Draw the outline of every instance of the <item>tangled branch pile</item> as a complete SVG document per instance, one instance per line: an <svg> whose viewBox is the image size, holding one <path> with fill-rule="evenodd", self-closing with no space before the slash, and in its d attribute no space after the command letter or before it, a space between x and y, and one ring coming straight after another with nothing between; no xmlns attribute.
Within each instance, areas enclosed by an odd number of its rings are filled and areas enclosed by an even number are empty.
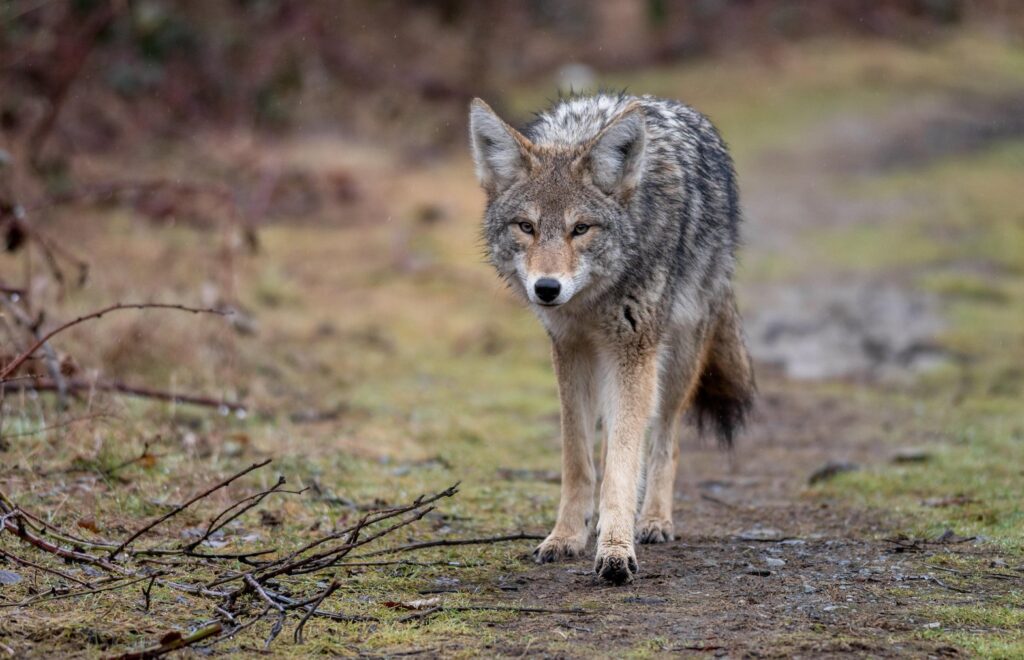
<svg viewBox="0 0 1024 660"><path fill-rule="evenodd" d="M165 543L139 548L140 540L159 526L242 477L266 467L271 459L253 464L214 485L133 532L123 540L89 540L73 534L18 506L10 497L0 491L0 537L14 537L43 557L29 559L20 552L0 548L1 555L18 565L35 568L55 578L50 588L18 602L1 603L0 609L32 607L49 601L76 598L141 585L145 611L149 611L151 593L155 586L208 600L211 615L186 635L176 631L164 636L157 645L120 656L125 658L152 657L184 646L202 643L207 647L231 638L268 617L274 621L264 647L269 647L289 623L294 623L293 639L302 644L304 627L311 618L320 617L345 622L378 620L371 616L348 614L325 607L330 597L344 584L339 571L354 567L418 563L407 560L366 560L370 557L399 554L428 547L492 543L540 538L522 533L494 537L432 541L375 548L390 535L426 517L439 501L457 494L457 484L402 505L365 512L355 523L320 535L300 546L288 548L268 547L230 553L207 551L213 536L273 495L301 495L304 490L286 490L283 475L269 488L246 495L214 515L195 539L172 546ZM439 605L402 619L417 620L441 610ZM62 562L83 567L75 575L53 565ZM459 609L510 609L485 605Z"/></svg>

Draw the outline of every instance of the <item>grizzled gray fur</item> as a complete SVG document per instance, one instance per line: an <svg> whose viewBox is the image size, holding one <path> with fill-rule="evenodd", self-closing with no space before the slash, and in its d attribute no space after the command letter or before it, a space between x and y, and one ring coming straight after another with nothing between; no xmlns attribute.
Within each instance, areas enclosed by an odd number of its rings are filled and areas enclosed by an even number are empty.
<svg viewBox="0 0 1024 660"><path fill-rule="evenodd" d="M471 106L471 140L478 178L487 194L484 235L492 265L538 316L550 335L562 406L563 488L557 521L551 534L534 552L541 563L575 556L584 550L594 516L596 480L593 453L599 420L606 433L604 477L598 498L596 571L611 582L630 582L637 570L633 541L659 543L673 538L672 495L677 460L676 423L684 411L728 445L743 423L754 396L754 381L731 285L741 217L735 171L723 140L706 116L677 101L620 95L565 98L520 131L508 126L481 100Z"/></svg>

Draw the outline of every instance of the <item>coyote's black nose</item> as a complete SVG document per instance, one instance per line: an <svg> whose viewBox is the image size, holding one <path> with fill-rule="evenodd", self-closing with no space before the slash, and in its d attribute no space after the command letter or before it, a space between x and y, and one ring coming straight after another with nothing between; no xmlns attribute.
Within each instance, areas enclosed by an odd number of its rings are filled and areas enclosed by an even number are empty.
<svg viewBox="0 0 1024 660"><path fill-rule="evenodd" d="M535 284L535 293L540 300L547 303L554 301L558 296L560 292L561 286L558 280L551 278L540 278Z"/></svg>

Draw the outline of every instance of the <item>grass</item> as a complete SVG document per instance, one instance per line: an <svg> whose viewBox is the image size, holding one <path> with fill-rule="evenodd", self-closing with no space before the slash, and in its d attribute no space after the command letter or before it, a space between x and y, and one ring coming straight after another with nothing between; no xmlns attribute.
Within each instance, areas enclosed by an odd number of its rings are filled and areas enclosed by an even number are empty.
<svg viewBox="0 0 1024 660"><path fill-rule="evenodd" d="M955 645L979 657L994 658L1016 658L1024 653L1024 602L1019 591L1005 604L973 605L963 606L949 605L925 609L922 613L940 626L920 633L922 638Z"/></svg>
<svg viewBox="0 0 1024 660"><path fill-rule="evenodd" d="M1024 229L1019 202L1009 182L1024 176L1024 142L1001 145L967 157L952 157L922 169L896 173L864 184L863 195L898 189L906 194L930 194L937 198L929 218L914 225L879 226L839 233L829 239L832 253L847 270L862 272L924 264L928 266L916 279L919 286L942 297L948 324L940 343L960 357L959 364L925 376L910 392L939 437L933 459L926 464L883 468L845 475L827 488L829 493L847 495L874 507L891 507L906 517L914 534L930 536L952 527L962 534L983 535L1020 558L1024 550L1024 415L1019 405L1024 385L1015 366L1024 363L1024 347L1020 330L1024 325L1024 251ZM926 506L924 502L951 498L964 499L962 505Z"/></svg>
<svg viewBox="0 0 1024 660"><path fill-rule="evenodd" d="M273 471L246 481L235 494L270 485L279 471L296 487L313 486L353 502L401 502L461 479L464 492L414 534L417 538L547 530L557 505L557 484L500 479L499 468L550 470L559 464L557 396L543 329L497 283L480 257L476 225L482 201L465 158L409 171L393 153L339 142L298 139L277 147L283 163L321 169L359 166L367 179L364 207L319 212L301 224L271 224L261 231L261 253L237 256L234 271L225 271L218 256L230 238L177 226L153 228L126 212L93 211L55 220L51 227L93 260L93 284L60 307L68 318L112 300L235 300L257 319L256 335L237 334L228 324L169 314L121 315L70 332L59 344L87 370L101 365L114 378L253 401L256 409L245 419L128 400L94 400L84 405L96 416L42 432L60 418L50 404L23 395L5 399L3 429L12 436L1 484L23 505L85 535L78 521L92 517L100 535L120 536L223 475L264 456L275 456ZM809 232L794 249L802 258L749 248L740 284L787 281L818 272L897 276L942 298L948 324L940 342L961 359L904 387L857 387L839 382L815 388L865 408L882 407L904 411L905 425L884 432L887 446L900 447L905 436L932 433L927 463L877 466L840 476L810 494L896 514L900 532L928 538L948 529L986 537L994 551L1014 560L1024 556L1024 413L1019 409L1024 380L1013 367L1024 363L1024 225L1019 202L1024 144L1011 143L915 168L836 182L836 199L925 197L930 211L887 222ZM748 56L607 79L612 86L685 98L712 115L736 149L741 176L776 147L800 142L804 130L848 114L874 116L904 98L1024 87L1024 53L997 40L970 34L923 49L871 42L811 43L785 49L773 65ZM453 575L464 584L493 584L500 576L520 573L529 543L426 551L417 559L459 561L459 569L407 567L352 571L332 603L341 611L379 616L379 626L310 621L304 647L279 642L273 652L287 656L416 650L471 656L504 649L572 654L611 653L569 634L507 636L511 615L497 612L443 612L419 627L395 622L405 614L383 604L414 599ZM151 619L140 625L138 594L110 594L19 612L16 621L0 617L0 638L22 650L91 655L159 639L168 629L187 628L209 613L204 602L157 589ZM913 615L941 622L941 629L909 632L911 637L953 644L991 658L1022 653L1020 599L979 604L934 606L915 601ZM271 527L248 515L228 536L232 549L248 533L287 547L352 519L353 511L310 497L267 504L285 523ZM233 168L223 143L212 137L207 152L125 155L124 168L152 173L199 171L222 176ZM175 542L184 527L200 524L227 500L218 497L153 535L152 541ZM224 648L241 658L259 650L270 626L262 624ZM668 639L631 641L623 651L637 658L671 653ZM3 596L14 598L55 585L50 577L37 575ZM329 412L342 405L335 421L305 423L289 418L289 411ZM516 113L537 106L542 89L514 95ZM417 219L424 204L440 205L443 219L430 225ZM148 442L156 460L112 470L139 455ZM829 638L824 626L800 634L801 644ZM595 608L604 596L587 596L579 606ZM446 602L467 605L471 597L454 593Z"/></svg>

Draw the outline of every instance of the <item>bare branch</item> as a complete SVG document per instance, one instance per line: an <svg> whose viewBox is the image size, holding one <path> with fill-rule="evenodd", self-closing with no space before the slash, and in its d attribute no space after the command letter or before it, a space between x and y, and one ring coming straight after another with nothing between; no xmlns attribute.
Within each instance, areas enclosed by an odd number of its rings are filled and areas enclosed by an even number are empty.
<svg viewBox="0 0 1024 660"><path fill-rule="evenodd" d="M45 357L46 368L55 386L55 390L58 395L58 406L60 410L66 409L68 393L65 380L56 353L48 342L43 342L42 347ZM10 313L17 324L21 326L36 340L40 340L41 335L37 324L22 307L18 305L15 298L11 295L3 294L0 298L0 302Z"/></svg>
<svg viewBox="0 0 1024 660"><path fill-rule="evenodd" d="M177 304L155 303L118 303L92 313L84 315L63 324L39 338L32 346L17 357L0 372L0 382L8 377L48 341L56 335L70 328L87 321L100 318L111 312L128 309L170 309L189 312L196 314L204 313L209 314L226 315L231 312L209 308L195 308Z"/></svg>
<svg viewBox="0 0 1024 660"><path fill-rule="evenodd" d="M178 404L185 404L233 412L244 411L248 409L245 405L201 395L186 394L127 384L120 381L93 381L73 379L65 382L68 392L93 391L113 392L131 396L168 402ZM39 378L34 380L19 378L20 382L10 385L16 379L12 378L5 381L0 381L0 386L7 389L17 390L56 391L57 386L53 381Z"/></svg>
<svg viewBox="0 0 1024 660"><path fill-rule="evenodd" d="M415 543L380 550L356 556L356 559L367 557L408 552L433 547L441 547L498 543L507 541L528 540L543 540L546 536L519 532L518 534L480 538L460 539L446 539Z"/></svg>
<svg viewBox="0 0 1024 660"><path fill-rule="evenodd" d="M19 557L0 548L0 555L4 556L19 564L37 569L57 576L72 582L85 586L90 586L90 583L60 571L40 565Z"/></svg>
<svg viewBox="0 0 1024 660"><path fill-rule="evenodd" d="M281 612L284 612L284 607L269 596L260 583L255 580L251 575L247 574L244 577L246 583L271 607Z"/></svg>
<svg viewBox="0 0 1024 660"><path fill-rule="evenodd" d="M20 607L41 602L46 602L92 595L103 592L119 590L140 582L155 579L164 573L155 573L151 575L146 575L133 579L109 586L99 587L88 586L87 588L75 591L60 593L51 592L37 595L19 603L6 603L0 606L0 608L13 607Z"/></svg>
<svg viewBox="0 0 1024 660"><path fill-rule="evenodd" d="M306 489L295 491L278 490L287 482L283 474L274 485L270 488L242 499L234 503L213 518L200 538L182 548L186 553L190 553L214 533L259 504L269 495L275 493L302 494ZM228 516L227 514L237 507L241 507Z"/></svg>
<svg viewBox="0 0 1024 660"><path fill-rule="evenodd" d="M160 641L159 645L147 648L140 651L125 653L119 656L114 656L112 660L144 660L157 657L191 645L221 633L223 629L221 622L215 622L196 631L187 636L183 636L177 632L168 633Z"/></svg>
<svg viewBox="0 0 1024 660"><path fill-rule="evenodd" d="M256 463L211 487L159 518L141 528L124 541L109 554L109 558L113 559L133 541L163 522L176 515L201 499L226 486L248 473L265 466L273 460L267 459L259 463Z"/></svg>
<svg viewBox="0 0 1024 660"><path fill-rule="evenodd" d="M303 644L303 629L307 622L319 608L326 599L340 587L340 584L335 578L328 587L317 599L302 618L296 628L293 636L296 644Z"/></svg>

